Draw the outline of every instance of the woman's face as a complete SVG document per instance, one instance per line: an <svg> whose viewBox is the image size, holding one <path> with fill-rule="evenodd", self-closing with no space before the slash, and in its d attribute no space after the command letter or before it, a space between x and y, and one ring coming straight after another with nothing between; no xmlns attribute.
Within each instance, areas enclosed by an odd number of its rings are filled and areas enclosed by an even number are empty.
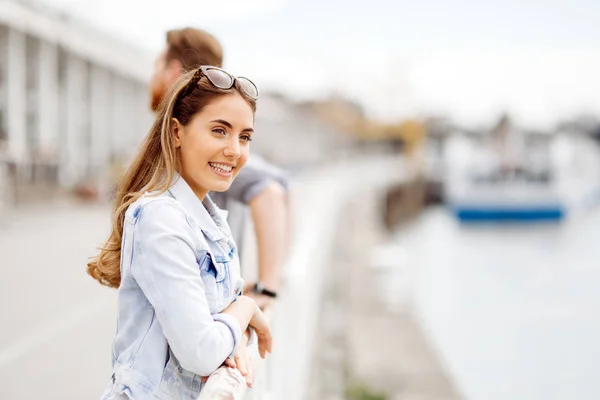
<svg viewBox="0 0 600 400"><path fill-rule="evenodd" d="M252 109L239 93L235 92L227 95L218 97L212 101L193 117L189 124L184 127L180 124L175 124L174 135L175 145L180 148L181 162L181 175L201 201L209 191L226 191L247 160L249 152L249 145L253 132L254 117Z"/></svg>

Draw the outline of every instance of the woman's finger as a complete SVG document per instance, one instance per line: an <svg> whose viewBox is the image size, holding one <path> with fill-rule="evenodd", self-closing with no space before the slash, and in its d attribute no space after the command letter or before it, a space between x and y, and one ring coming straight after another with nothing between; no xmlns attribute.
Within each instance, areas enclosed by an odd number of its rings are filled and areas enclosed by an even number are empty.
<svg viewBox="0 0 600 400"><path fill-rule="evenodd" d="M227 358L224 363L227 367L234 368L237 366L235 360L231 358Z"/></svg>
<svg viewBox="0 0 600 400"><path fill-rule="evenodd" d="M270 335L269 336L263 337L259 337L258 340L259 353L261 357L261 358L265 359L266 357L266 353L271 353L272 349L272 339Z"/></svg>
<svg viewBox="0 0 600 400"><path fill-rule="evenodd" d="M273 336L269 335L267 341L267 349L268 353L271 353L272 351L272 346L273 342L272 337Z"/></svg>
<svg viewBox="0 0 600 400"><path fill-rule="evenodd" d="M235 358L236 364L238 369L241 373L242 375L246 377L248 374L248 370L245 358L238 355L236 355Z"/></svg>
<svg viewBox="0 0 600 400"><path fill-rule="evenodd" d="M266 339L259 339L258 344L260 357L264 359L266 358L267 349L268 344Z"/></svg>
<svg viewBox="0 0 600 400"><path fill-rule="evenodd" d="M246 377L246 382L248 387L251 388L252 388L254 381L254 374L252 369L250 367L248 373L248 374Z"/></svg>

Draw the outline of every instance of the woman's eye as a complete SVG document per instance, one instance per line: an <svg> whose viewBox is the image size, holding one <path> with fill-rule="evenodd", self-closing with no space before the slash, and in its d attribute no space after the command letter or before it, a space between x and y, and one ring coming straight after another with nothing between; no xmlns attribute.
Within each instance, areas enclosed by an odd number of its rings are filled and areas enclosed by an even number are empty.
<svg viewBox="0 0 600 400"><path fill-rule="evenodd" d="M226 131L222 128L216 128L212 130L214 131L213 132L218 134L221 135L225 135L226 133Z"/></svg>
<svg viewBox="0 0 600 400"><path fill-rule="evenodd" d="M250 135L241 135L240 138L242 140L248 142L252 141L252 139Z"/></svg>

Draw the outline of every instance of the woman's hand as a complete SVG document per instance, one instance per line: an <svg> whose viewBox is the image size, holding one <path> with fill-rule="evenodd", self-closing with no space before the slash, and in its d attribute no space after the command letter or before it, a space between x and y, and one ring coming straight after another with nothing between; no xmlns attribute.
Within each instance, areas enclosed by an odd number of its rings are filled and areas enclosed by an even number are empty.
<svg viewBox="0 0 600 400"><path fill-rule="evenodd" d="M255 377L252 369L251 358L249 354L247 344L249 339L249 335L245 333L233 359L229 358L225 360L225 365L231 368L237 368L240 372L245 378L247 385L250 389L253 385Z"/></svg>
<svg viewBox="0 0 600 400"><path fill-rule="evenodd" d="M257 336L258 342L258 348L261 358L265 359L267 353L271 353L272 349L272 339L270 327L263 313L257 305L255 312L250 320L249 325L254 329Z"/></svg>

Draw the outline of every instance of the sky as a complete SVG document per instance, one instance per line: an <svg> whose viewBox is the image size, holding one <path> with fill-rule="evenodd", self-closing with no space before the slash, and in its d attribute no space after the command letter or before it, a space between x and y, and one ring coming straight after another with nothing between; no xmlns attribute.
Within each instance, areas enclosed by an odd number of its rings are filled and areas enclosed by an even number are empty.
<svg viewBox="0 0 600 400"><path fill-rule="evenodd" d="M387 121L432 115L446 116L461 124L469 126L491 125L502 112L508 112L519 126L534 129L548 129L559 120L585 114L600 114L600 2L593 0L507 0L501 1L407 0L255 0L193 1L189 0L149 1L127 0L43 0L134 44L147 49L153 55L164 46L164 33L167 29L189 26L205 28L222 41L225 51L225 68L236 74L250 77L263 90L277 91L297 100L326 97L335 94L343 95L362 104L370 116Z"/></svg>

